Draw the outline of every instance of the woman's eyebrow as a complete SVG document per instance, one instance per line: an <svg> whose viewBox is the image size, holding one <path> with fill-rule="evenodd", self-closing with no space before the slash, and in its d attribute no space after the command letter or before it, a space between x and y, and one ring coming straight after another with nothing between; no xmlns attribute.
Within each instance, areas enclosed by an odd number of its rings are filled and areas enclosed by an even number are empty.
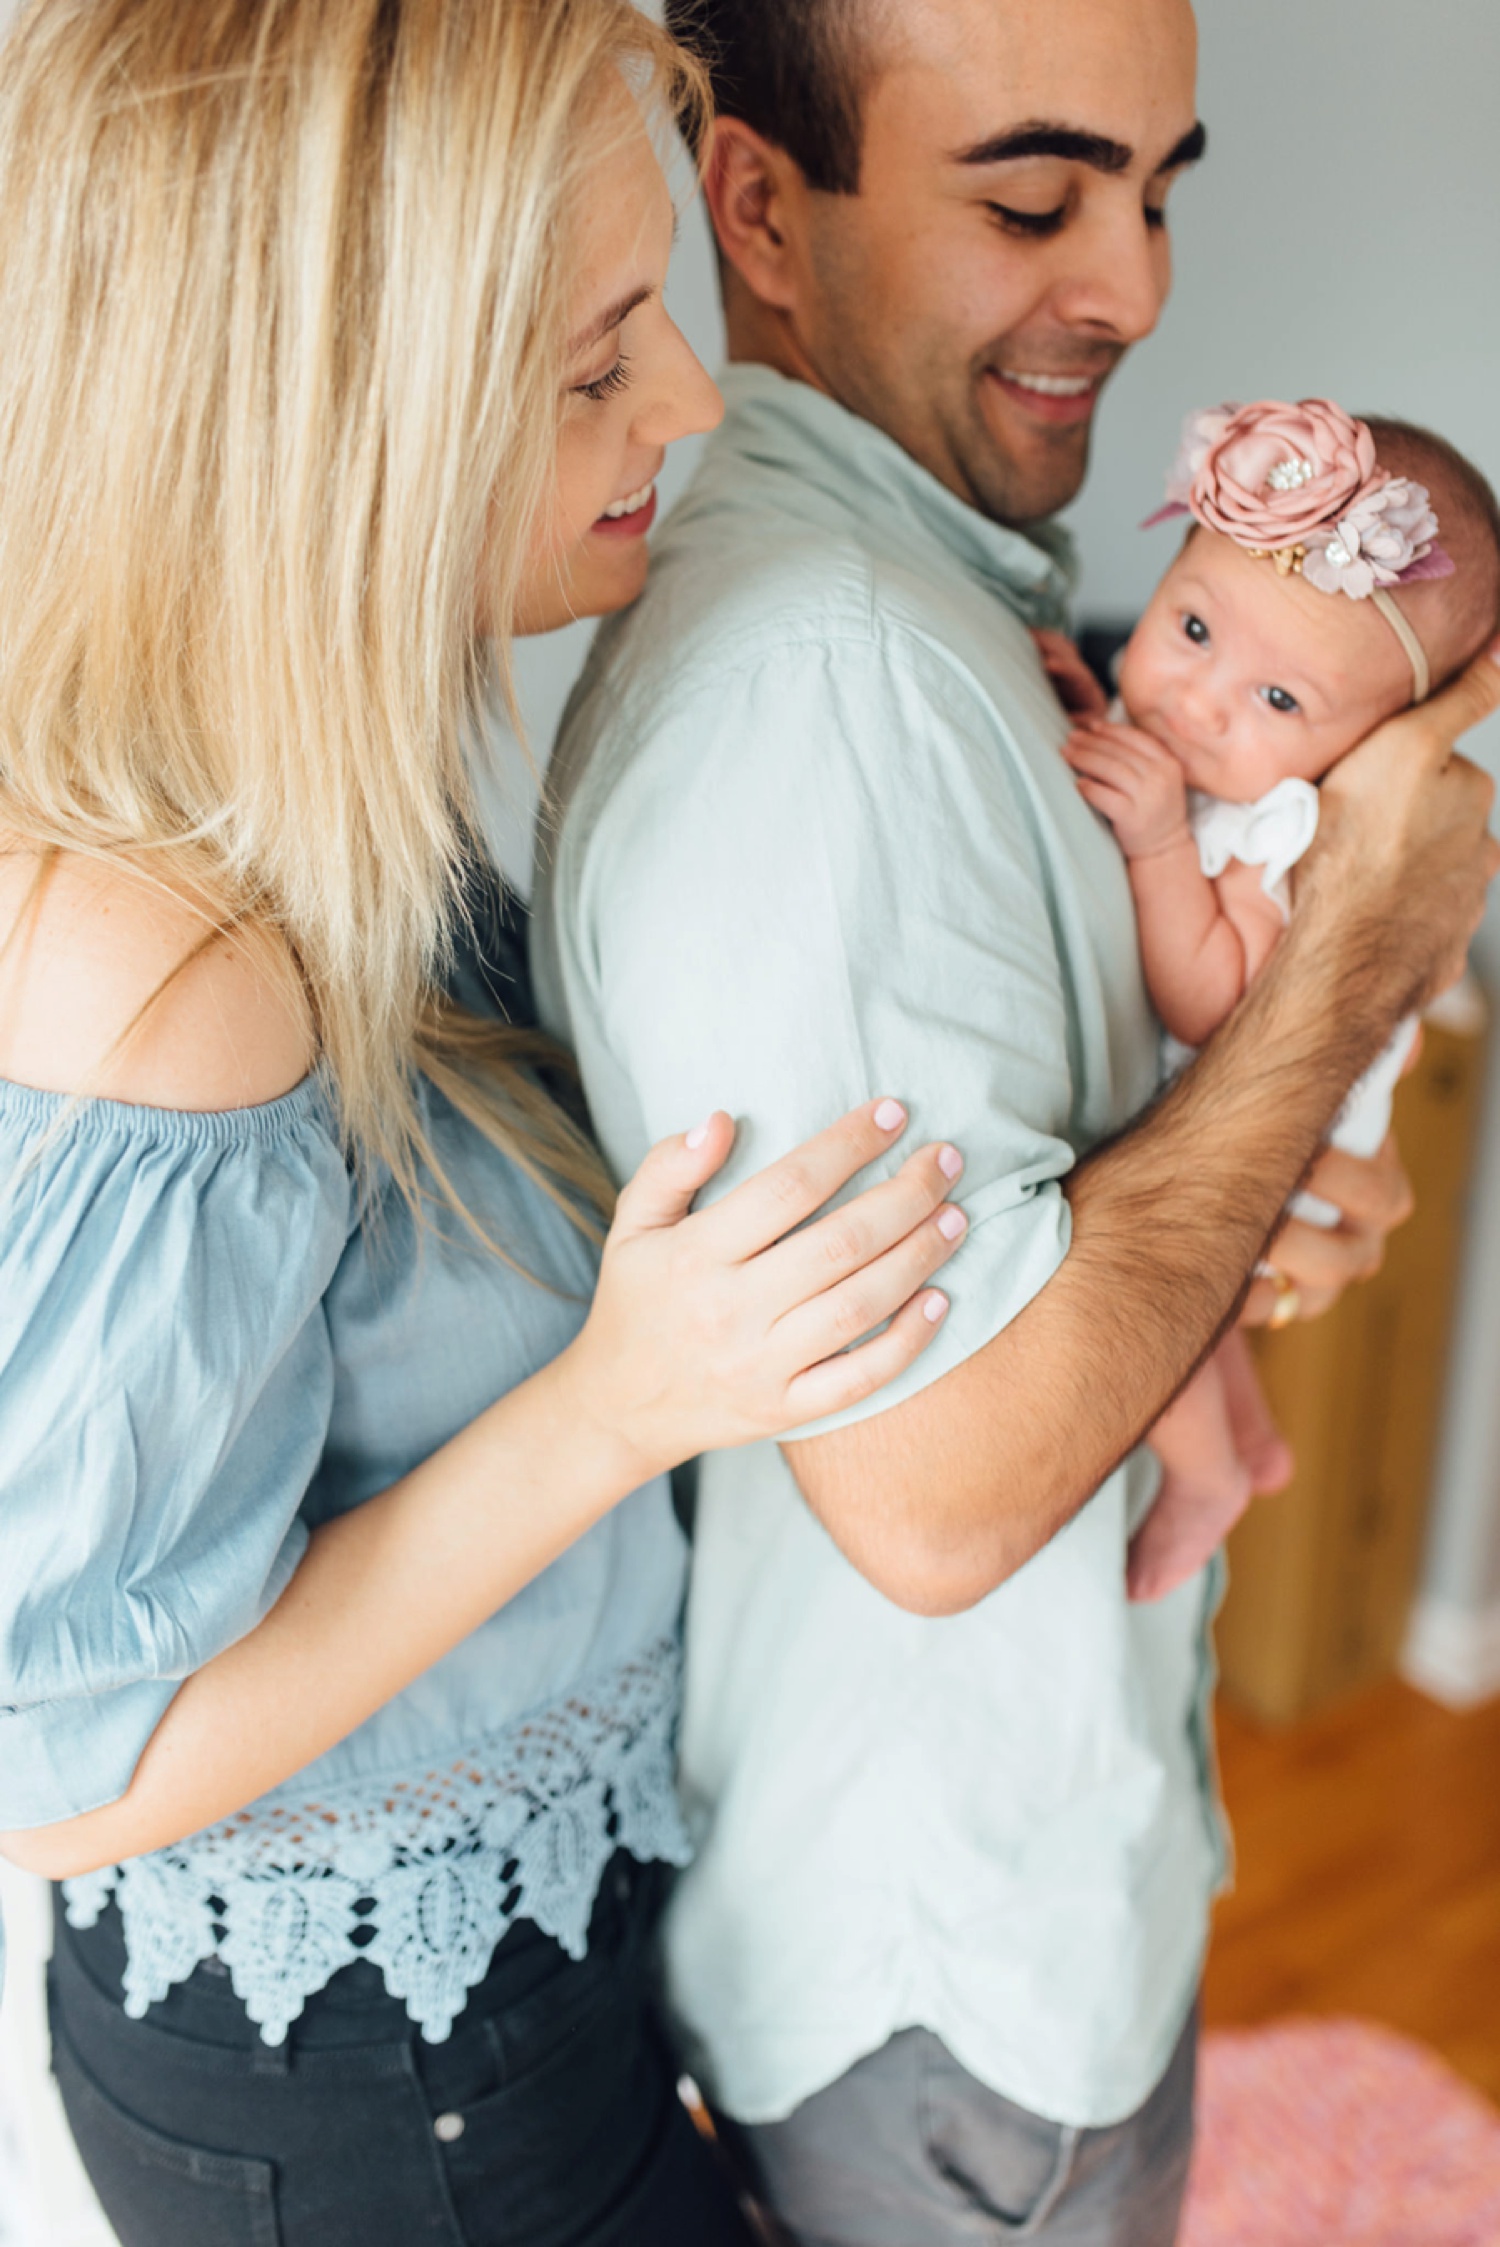
<svg viewBox="0 0 1500 2247"><path fill-rule="evenodd" d="M629 314L657 294L655 284L643 284L611 305L596 319L570 341L567 351L570 357L578 354L622 324Z"/></svg>
<svg viewBox="0 0 1500 2247"><path fill-rule="evenodd" d="M1105 174L1121 174L1133 164L1136 153L1130 146L1097 133L1058 123L1030 120L954 154L952 162L974 167L1042 157L1082 163ZM1189 129L1156 168L1156 177L1200 160L1207 149L1206 129L1200 120Z"/></svg>

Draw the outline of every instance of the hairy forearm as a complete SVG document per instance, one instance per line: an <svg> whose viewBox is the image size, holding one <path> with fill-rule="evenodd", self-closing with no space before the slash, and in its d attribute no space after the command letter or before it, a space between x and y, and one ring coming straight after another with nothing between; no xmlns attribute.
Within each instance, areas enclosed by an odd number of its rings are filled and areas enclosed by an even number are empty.
<svg viewBox="0 0 1500 2247"><path fill-rule="evenodd" d="M1178 842L1154 853L1129 859L1128 872L1137 918L1144 973L1156 1009L1170 1034L1188 1045L1202 1045L1226 1019L1243 994L1247 979L1246 952L1238 932L1222 909L1213 884L1203 872L1193 839L1185 833Z"/></svg>
<svg viewBox="0 0 1500 2247"><path fill-rule="evenodd" d="M1224 1030L1143 1121L1084 1161L1066 1184L1074 1221L1070 1252L1048 1285L996 1339L919 1396L861 1425L787 1448L802 1491L856 1567L899 1604L937 1614L972 1605L1032 1557L1075 1513L1151 1425L1234 1315L1253 1267L1349 1084L1379 1048L1387 1017L1369 993L1380 987L1378 930L1364 947L1369 972L1343 965L1362 956L1357 940L1325 962L1295 930Z"/></svg>
<svg viewBox="0 0 1500 2247"><path fill-rule="evenodd" d="M0 1838L0 1851L25 1868L59 1879L165 1846L239 1809L320 1756L449 1651L596 1522L639 1478L635 1464L581 1415L567 1352L383 1494L317 1530L285 1593L257 1628L185 1681L152 1736L125 1793L117 1801L58 1824Z"/></svg>

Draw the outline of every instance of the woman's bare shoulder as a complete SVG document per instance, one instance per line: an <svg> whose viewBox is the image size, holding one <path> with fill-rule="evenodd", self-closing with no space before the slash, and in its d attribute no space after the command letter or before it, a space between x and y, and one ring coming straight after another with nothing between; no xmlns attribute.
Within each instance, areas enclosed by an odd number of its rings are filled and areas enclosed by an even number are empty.
<svg viewBox="0 0 1500 2247"><path fill-rule="evenodd" d="M316 1051L308 1013L285 953L268 932L238 930L216 933L212 913L183 893L149 881L128 867L71 855L60 856L41 872L30 853L0 851L0 1077L47 1091L97 1095L144 1106L207 1111L258 1105L290 1091L308 1072Z"/></svg>

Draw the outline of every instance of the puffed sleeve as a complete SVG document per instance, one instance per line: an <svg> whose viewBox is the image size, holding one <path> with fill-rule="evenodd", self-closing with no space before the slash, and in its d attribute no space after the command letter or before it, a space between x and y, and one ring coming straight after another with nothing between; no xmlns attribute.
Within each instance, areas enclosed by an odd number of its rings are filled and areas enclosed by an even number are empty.
<svg viewBox="0 0 1500 2247"><path fill-rule="evenodd" d="M281 1594L307 1543L299 1508L325 1445L334 1376L323 1298L350 1235L353 1193L320 1084L314 1079L265 1107L211 1114L167 1112L0 1087L0 1830L47 1825L119 1798L179 1682L253 1628Z"/></svg>

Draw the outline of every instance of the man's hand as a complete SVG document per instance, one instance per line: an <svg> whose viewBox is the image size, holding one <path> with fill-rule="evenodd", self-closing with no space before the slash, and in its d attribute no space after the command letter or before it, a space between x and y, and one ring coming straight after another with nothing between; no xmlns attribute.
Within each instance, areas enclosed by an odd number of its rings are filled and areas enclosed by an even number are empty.
<svg viewBox="0 0 1500 2247"><path fill-rule="evenodd" d="M1063 755L1076 774L1080 795L1108 820L1127 859L1155 856L1178 845L1190 844L1185 776L1177 759L1150 734L1132 726L1096 719L1076 729L1064 746Z"/></svg>
<svg viewBox="0 0 1500 2247"><path fill-rule="evenodd" d="M1340 1208L1343 1222L1335 1229L1319 1228L1290 1216L1274 1237L1266 1259L1296 1291L1298 1318L1317 1317L1328 1309L1350 1283L1373 1277L1383 1262L1388 1235L1411 1216L1414 1197L1393 1136L1388 1136L1378 1155L1368 1159L1326 1147L1308 1176L1307 1189ZM1243 1325L1267 1325L1283 1298L1268 1279L1256 1278L1240 1315Z"/></svg>
<svg viewBox="0 0 1500 2247"><path fill-rule="evenodd" d="M1483 911L1487 884L1500 867L1500 848L1487 830L1495 786L1479 768L1453 750L1456 738L1500 707L1500 645L1499 641L1435 699L1388 721L1331 770L1322 785L1318 836L1296 874L1297 920L1317 919L1331 953L1345 963L1335 1001L1349 1007L1379 995L1387 1017L1384 1028L1458 979Z"/></svg>

